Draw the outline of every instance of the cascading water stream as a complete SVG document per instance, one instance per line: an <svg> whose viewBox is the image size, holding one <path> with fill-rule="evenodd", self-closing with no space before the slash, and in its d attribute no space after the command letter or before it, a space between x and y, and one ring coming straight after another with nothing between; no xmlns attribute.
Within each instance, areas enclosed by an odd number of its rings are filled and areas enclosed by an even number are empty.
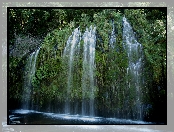
<svg viewBox="0 0 174 132"><path fill-rule="evenodd" d="M87 28L83 36L84 43L83 50L83 66L82 83L82 115L87 115L94 116L94 74L95 62L94 64L95 56L95 50L96 38L95 33L96 27L93 28L93 30L91 25L89 30L88 28ZM89 99L89 104L88 102Z"/></svg>
<svg viewBox="0 0 174 132"><path fill-rule="evenodd" d="M130 79L127 80L128 89L134 89L135 93L136 93L135 96L136 96L134 99L134 107L132 108L133 114L133 118L140 120L142 119L142 101L141 99L142 93L141 89L142 85L141 81L142 67L143 63L142 65L142 45L139 43L138 43L136 39L132 28L125 17L123 17L123 37L124 45L123 45L127 52L128 58L127 76L130 76Z"/></svg>
<svg viewBox="0 0 174 132"><path fill-rule="evenodd" d="M37 50L32 53L31 54L29 57L25 66L24 81L24 86L23 84L24 89L22 99L23 103L22 101L22 108L25 109L30 109L31 97L31 89L32 79L35 74L36 68L36 62L38 54L39 54L40 48L37 49Z"/></svg>
<svg viewBox="0 0 174 132"><path fill-rule="evenodd" d="M79 52L80 44L81 37L81 33L79 29L80 28L76 28L72 34L68 39L67 44L65 48L63 56L66 61L67 61L68 65L68 72L67 87L67 96L65 104L65 113L70 113L71 109L70 111L70 94L73 87L72 88L73 84L73 68L74 68L73 66L74 62L75 52Z"/></svg>
<svg viewBox="0 0 174 132"><path fill-rule="evenodd" d="M82 74L81 84L82 90L82 115L88 115L93 116L94 114L94 76L95 62L94 64L95 56L95 48L96 38L95 33L96 27L92 28L92 26L90 26L89 30L88 27L82 37L84 42L83 49L83 55ZM74 70L76 61L80 61L79 60L80 53L79 55L80 50L81 46L80 48L81 33L79 29L80 28L76 28L72 34L69 38L65 47L63 57L66 64L68 64L67 83L67 95L65 103L65 113L76 113L78 112L75 110L72 112L72 109L70 109L77 106L71 106L70 99L71 90L72 90L74 86L73 83L73 77L75 73L75 71ZM78 108L73 108L76 109L77 109Z"/></svg>

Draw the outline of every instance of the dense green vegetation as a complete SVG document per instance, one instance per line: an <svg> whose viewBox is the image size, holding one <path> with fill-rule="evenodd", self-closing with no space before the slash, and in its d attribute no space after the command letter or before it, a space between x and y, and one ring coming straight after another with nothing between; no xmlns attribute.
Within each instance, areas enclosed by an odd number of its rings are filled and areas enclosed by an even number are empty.
<svg viewBox="0 0 174 132"><path fill-rule="evenodd" d="M166 111L159 110L161 106L166 107L166 51L167 47L166 34L166 8L148 9L78 9L18 9L8 9L9 35L9 47L11 52L18 44L18 48L27 47L28 43L24 43L28 35L35 38L36 40L42 38L43 40L41 44L31 43L31 45L24 55L15 56L9 53L9 96L10 100L16 100L20 102L23 89L23 74L25 69L26 59L32 51L36 50L36 47L41 46L41 48L37 60L35 75L32 80L32 99L35 104L39 104L42 108L42 106L46 100L55 100L62 103L66 98L67 67L64 63L62 58L65 45L68 38L71 34L73 30L79 26L82 33L85 31L86 27L92 25L97 27L97 37L95 61L96 64L95 79L97 107L102 110L108 109L111 113L118 109L122 109L125 107L124 101L129 94L129 104L134 105L135 92L133 88L126 90L127 86L126 81L128 79L126 76L126 69L128 65L127 54L122 45L123 44L122 35L122 19L124 15L127 18L131 24L138 40L143 45L144 51L144 71L145 84L142 88L143 94L143 104L151 104L154 109L148 109L146 112L151 115L152 120L158 120L157 115L161 112L165 112L164 117L162 117L162 122L166 115ZM75 86L71 92L70 100L82 100L81 91L82 59L77 63L75 63L76 67L75 73L73 79L73 86ZM116 29L116 50L110 49L109 45L109 36L112 30L112 21L114 22ZM16 40L20 37L21 38L17 44ZM84 45L82 41L80 45Z"/></svg>

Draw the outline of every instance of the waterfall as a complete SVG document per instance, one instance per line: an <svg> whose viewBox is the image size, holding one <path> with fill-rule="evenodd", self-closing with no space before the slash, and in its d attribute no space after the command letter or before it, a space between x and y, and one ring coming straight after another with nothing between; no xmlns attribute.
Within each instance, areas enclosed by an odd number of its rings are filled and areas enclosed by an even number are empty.
<svg viewBox="0 0 174 132"><path fill-rule="evenodd" d="M96 31L96 26L91 26L85 30L83 34L81 32L79 27L74 29L72 33L69 37L66 43L63 54L63 61L65 70L62 75L66 76L65 87L65 103L63 107L64 113L69 114L81 114L84 116L96 116L94 105L95 107L95 96L96 92L95 85L95 63ZM126 81L126 87L121 89L122 93L119 92L119 86L116 86L116 79L111 80L109 85L110 85L113 93L109 93L109 91L106 91L106 97L110 96L117 95L117 99L118 105L112 105L115 109L114 113L115 117L120 118L133 119L142 120L143 115L142 106L142 76L143 60L142 45L136 40L135 35L131 26L125 17L123 17L123 46L127 54L128 62ZM32 102L31 101L32 77L34 76L35 72L36 61L40 48L32 53L29 57L27 61L25 73L24 86L23 104L23 108L28 109ZM118 45L116 45L116 33L115 28L114 21L112 21L112 29L110 34L109 43L109 49L110 55L118 51ZM118 59L110 57L110 62L114 62L111 65L113 72L111 77L115 78L117 72L115 66L118 64L115 64L114 59ZM119 109L123 106L118 106L122 103L125 109ZM77 94L76 95L76 90L79 90Z"/></svg>
<svg viewBox="0 0 174 132"><path fill-rule="evenodd" d="M87 27L86 30L83 36L84 43L83 50L83 66L82 83L82 115L88 115L93 116L94 114L94 74L95 62L94 64L95 56L95 50L96 38L95 33L96 27L93 28L93 30L91 25L89 30ZM89 99L89 103L88 101Z"/></svg>
<svg viewBox="0 0 174 132"><path fill-rule="evenodd" d="M39 53L40 48L37 49L37 50L32 53L31 54L27 60L27 62L25 66L24 78L24 82L23 87L24 87L22 99L23 103L22 101L22 108L25 109L30 109L31 97L32 83L32 79L35 74L36 68L36 63L37 57Z"/></svg>
<svg viewBox="0 0 174 132"><path fill-rule="evenodd" d="M96 36L96 27L89 26L82 35L79 28L77 28L73 31L71 36L68 38L64 52L63 56L65 64L66 69L67 87L66 93L65 108L64 113L77 114L81 113L83 115L94 116L96 115L94 105L95 107L95 75L94 77L95 69L95 58ZM111 88L114 93L110 93L110 96L117 95L117 105L113 106L115 108L115 112L113 111L115 117L129 119L142 120L143 114L142 116L143 111L142 107L143 105L142 98L142 86L143 86L142 82L143 62L143 49L141 44L137 40L131 26L125 17L123 17L123 47L127 53L127 57L128 65L125 78L126 82L125 88L120 88L116 84L117 80L113 79L110 84ZM114 21L112 21L112 28L109 39L109 48L110 53L114 53L118 52L121 53L118 45L116 45L116 33L115 28ZM79 92L80 98L74 100L70 97L74 97L74 92L71 92L78 87ZM73 82L77 82L74 78L77 73L77 69L81 72L77 76L81 78L78 82L82 86L76 86ZM113 63L111 65L112 70L116 70L114 66L118 65ZM115 71L112 75L113 78L117 76ZM114 61L115 58L110 57L112 63ZM121 89L121 93L117 90ZM81 108L81 112L80 112L79 107ZM81 106L78 104L81 103ZM79 64L78 66L75 64ZM121 107L125 107L122 109ZM106 94L107 96L107 90Z"/></svg>
<svg viewBox="0 0 174 132"><path fill-rule="evenodd" d="M92 28L92 26L91 25L89 29L87 28L82 37L84 42L83 47L84 48L80 47L81 35L79 28L77 28L73 31L72 35L68 38L66 46L64 50L64 52L63 56L65 64L69 65L68 66L67 75L67 93L65 104L65 113L77 113L77 108L78 104L74 104L74 106L70 106L73 105L70 100L71 91L72 91L74 86L73 81L73 76L76 76L73 74L76 74L75 68L79 68L74 64L80 60L79 55L80 57L80 48L84 49L83 50L82 75L81 83L82 93L82 115L89 115L93 116L94 114L94 76L95 62L94 64L95 56L95 48L96 38L95 33L96 27ZM74 107L74 112L73 112L72 108Z"/></svg>
<svg viewBox="0 0 174 132"><path fill-rule="evenodd" d="M128 90L132 91L131 92L135 91L135 95L133 101L132 100L133 107L131 108L133 112L133 118L140 120L142 119L142 102L141 97L142 99L142 93L141 89L142 85L141 82L142 66L142 61L143 57L142 52L142 45L136 40L135 35L131 26L125 17L123 17L123 39L124 45L122 46L126 49L128 58L127 76L131 76L130 77L127 81ZM130 110L129 113L131 113Z"/></svg>
<svg viewBox="0 0 174 132"><path fill-rule="evenodd" d="M65 48L64 51L63 57L66 62L64 63L68 63L68 73L67 77L68 75L67 82L67 95L65 105L65 113L69 113L71 112L70 107L70 97L71 91L73 87L73 72L74 68L73 66L75 57L75 53L76 51L78 54L80 47L81 33L79 29L80 28L76 28L73 32L71 36L69 37ZM77 55L76 55L77 58L79 56Z"/></svg>

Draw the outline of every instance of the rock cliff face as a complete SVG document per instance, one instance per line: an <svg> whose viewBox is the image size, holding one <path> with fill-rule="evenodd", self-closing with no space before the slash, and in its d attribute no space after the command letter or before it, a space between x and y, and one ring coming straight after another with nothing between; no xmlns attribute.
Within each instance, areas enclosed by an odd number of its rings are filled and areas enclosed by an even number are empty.
<svg viewBox="0 0 174 132"><path fill-rule="evenodd" d="M27 57L28 57L29 54L33 52L38 48L39 48L43 40L44 39L35 38L37 37L32 37L28 35L29 36L23 35L25 36L19 35L17 37L17 34L15 38L14 45L10 47L9 48L9 56L21 58L21 59Z"/></svg>

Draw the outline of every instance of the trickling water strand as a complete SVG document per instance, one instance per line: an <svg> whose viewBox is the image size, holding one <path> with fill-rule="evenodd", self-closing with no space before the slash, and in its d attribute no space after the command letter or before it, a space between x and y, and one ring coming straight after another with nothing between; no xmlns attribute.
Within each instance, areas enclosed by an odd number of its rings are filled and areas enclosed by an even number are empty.
<svg viewBox="0 0 174 132"><path fill-rule="evenodd" d="M91 25L89 30L88 28L87 28L83 36L84 43L83 52L83 67L82 84L82 115L86 115L89 114L90 116L94 116L94 69L95 65L94 61L95 57L95 53L96 37L95 33L96 29L96 27L93 28L93 30ZM88 97L89 99L89 104L88 101Z"/></svg>
<svg viewBox="0 0 174 132"><path fill-rule="evenodd" d="M76 51L79 52L80 45L81 33L79 29L80 28L76 28L72 34L68 39L67 44L64 51L63 57L65 60L65 56L66 57L68 64L68 73L67 88L67 96L65 106L65 113L70 113L70 94L72 87L73 73L73 69L74 57L75 57L74 55Z"/></svg>
<svg viewBox="0 0 174 132"><path fill-rule="evenodd" d="M30 109L31 95L31 89L32 79L35 74L36 68L36 62L38 54L39 54L40 48L39 49L32 53L29 57L26 64L25 68L26 70L25 69L24 80L24 86L23 99L22 108L25 109Z"/></svg>
<svg viewBox="0 0 174 132"><path fill-rule="evenodd" d="M109 43L112 49L116 48L115 47L115 45L114 45L116 42L116 38L115 31L114 22L112 20L112 28L113 26L111 35L110 39L110 43Z"/></svg>
<svg viewBox="0 0 174 132"><path fill-rule="evenodd" d="M126 18L124 16L123 18L123 37L124 45L123 45L127 52L128 56L128 62L127 75L131 76L131 80L127 81L128 83L128 87L129 89L133 87L135 88L136 97L134 99L134 103L133 114L134 118L137 119L141 120L142 118L141 101L141 85L142 87L140 80L141 80L140 73L141 75L142 63L142 47L140 43L139 44L135 38L134 33L131 26L128 22Z"/></svg>
<svg viewBox="0 0 174 132"><path fill-rule="evenodd" d="M36 68L35 65L36 67L36 62L38 54L40 50L40 48L35 52L34 59L34 60L32 68L32 78L35 74Z"/></svg>

